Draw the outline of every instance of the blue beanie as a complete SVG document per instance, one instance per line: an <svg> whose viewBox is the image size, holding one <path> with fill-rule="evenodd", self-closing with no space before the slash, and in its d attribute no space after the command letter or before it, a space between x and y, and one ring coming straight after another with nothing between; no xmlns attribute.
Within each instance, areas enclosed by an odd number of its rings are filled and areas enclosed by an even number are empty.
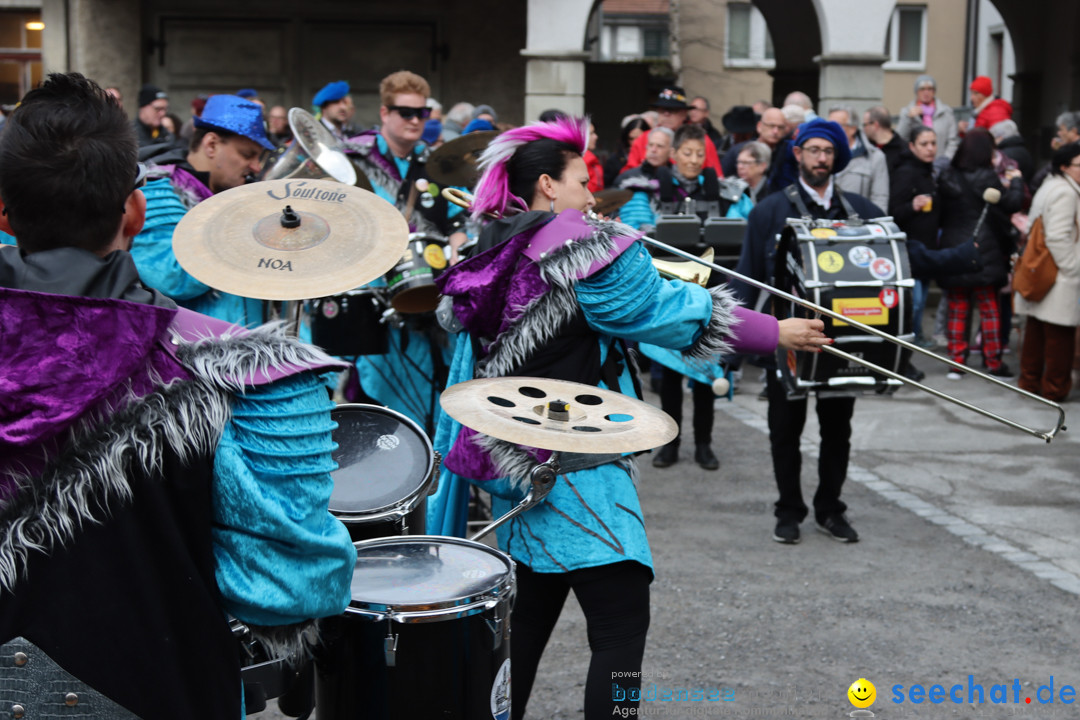
<svg viewBox="0 0 1080 720"><path fill-rule="evenodd" d="M348 81L338 81L329 83L317 92L312 101L313 106L320 108L328 103L340 100L350 93L350 87Z"/></svg>
<svg viewBox="0 0 1080 720"><path fill-rule="evenodd" d="M485 119L481 119L477 118L469 122L462 131L462 135L478 131L491 131L495 130L494 125L489 121Z"/></svg>
<svg viewBox="0 0 1080 720"><path fill-rule="evenodd" d="M432 118L426 121L424 130L420 139L429 145L433 144L440 138L442 131L442 124L440 120Z"/></svg>
<svg viewBox="0 0 1080 720"><path fill-rule="evenodd" d="M798 127L793 144L800 147L808 140L814 138L825 139L835 147L835 156L832 173L839 173L848 165L851 159L851 151L846 132L838 123L817 117L803 123Z"/></svg>

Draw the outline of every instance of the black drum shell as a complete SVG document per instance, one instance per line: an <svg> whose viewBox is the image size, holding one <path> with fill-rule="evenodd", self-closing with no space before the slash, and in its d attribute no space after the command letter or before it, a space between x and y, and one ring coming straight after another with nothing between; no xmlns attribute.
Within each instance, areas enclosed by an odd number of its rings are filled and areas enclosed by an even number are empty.
<svg viewBox="0 0 1080 720"><path fill-rule="evenodd" d="M368 289L311 300L310 319L312 343L332 355L343 357L386 354L389 350L389 339L387 327L382 321L383 306L374 290Z"/></svg>
<svg viewBox="0 0 1080 720"><path fill-rule="evenodd" d="M391 306L400 313L410 314L434 311L438 305L439 293L434 281L447 266L444 249L447 242L439 237L412 234L405 253L399 261L385 276Z"/></svg>

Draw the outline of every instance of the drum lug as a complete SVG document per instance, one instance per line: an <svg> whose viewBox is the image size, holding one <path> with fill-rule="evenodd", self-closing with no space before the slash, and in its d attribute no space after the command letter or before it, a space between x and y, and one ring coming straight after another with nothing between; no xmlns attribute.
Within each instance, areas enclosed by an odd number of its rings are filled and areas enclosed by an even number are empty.
<svg viewBox="0 0 1080 720"><path fill-rule="evenodd" d="M435 495L438 490L440 478L442 457L438 451L433 452L433 461L432 480L430 488L428 492L429 496Z"/></svg>
<svg viewBox="0 0 1080 720"><path fill-rule="evenodd" d="M384 640L384 653L386 665L388 667L396 667L396 655L399 636L396 634L390 633L388 629L388 634Z"/></svg>

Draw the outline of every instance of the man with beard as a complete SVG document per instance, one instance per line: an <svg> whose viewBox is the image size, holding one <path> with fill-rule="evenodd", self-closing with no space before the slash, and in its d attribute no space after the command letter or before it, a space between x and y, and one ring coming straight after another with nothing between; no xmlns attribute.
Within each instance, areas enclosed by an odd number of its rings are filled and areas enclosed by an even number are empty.
<svg viewBox="0 0 1080 720"><path fill-rule="evenodd" d="M844 219L857 215L865 220L886 214L867 199L854 194L841 192L834 183L833 174L844 169L850 160L851 153L846 134L839 124L816 118L799 125L792 149L798 170L798 181L760 202L749 215L747 232L736 271L759 281L773 281L777 247L775 240L790 217ZM800 438L805 424L808 400L789 400L775 372L775 357L766 357L763 363L767 369L768 420L774 471L780 496L775 506L776 526L772 539L783 544L798 544L800 537L799 525L809 512L801 491L801 465ZM820 424L819 485L813 500L815 519L820 530L837 541L850 543L858 541L858 535L845 518L846 505L839 498L847 471L854 397L817 398L816 409ZM759 290L734 280L732 285L746 306L755 308Z"/></svg>

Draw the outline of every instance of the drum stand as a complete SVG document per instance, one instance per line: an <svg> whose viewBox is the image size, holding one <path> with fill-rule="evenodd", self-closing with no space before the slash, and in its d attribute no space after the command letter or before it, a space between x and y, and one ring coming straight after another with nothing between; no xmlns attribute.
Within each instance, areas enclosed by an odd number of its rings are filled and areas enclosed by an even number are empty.
<svg viewBox="0 0 1080 720"><path fill-rule="evenodd" d="M535 465L529 473L530 487L529 491L521 502L504 515L489 524L469 539L473 541L477 541L520 514L543 501L554 486L560 470L558 462L558 452L553 452L551 456L546 462Z"/></svg>

